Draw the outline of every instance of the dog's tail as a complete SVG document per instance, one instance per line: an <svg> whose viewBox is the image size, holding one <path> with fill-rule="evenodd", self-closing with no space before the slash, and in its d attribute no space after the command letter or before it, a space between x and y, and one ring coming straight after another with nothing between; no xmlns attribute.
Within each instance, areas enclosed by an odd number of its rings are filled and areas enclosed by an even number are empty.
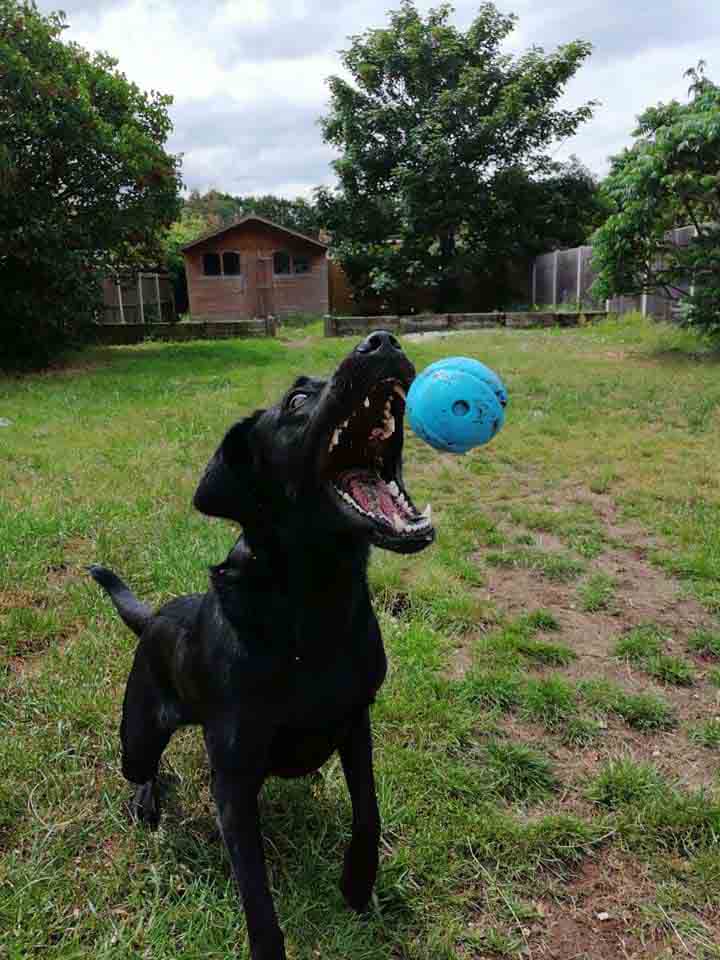
<svg viewBox="0 0 720 960"><path fill-rule="evenodd" d="M108 569L98 565L92 565L87 568L89 573L98 584L106 590L124 623L135 633L140 636L153 615L152 611L149 607L138 600L129 588L118 576Z"/></svg>

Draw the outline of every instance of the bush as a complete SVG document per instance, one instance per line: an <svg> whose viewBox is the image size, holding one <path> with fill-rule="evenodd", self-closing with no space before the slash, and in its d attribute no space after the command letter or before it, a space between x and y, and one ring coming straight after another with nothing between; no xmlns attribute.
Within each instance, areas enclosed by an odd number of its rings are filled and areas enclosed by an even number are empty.
<svg viewBox="0 0 720 960"><path fill-rule="evenodd" d="M4 369L43 366L63 348L86 340L101 307L101 281L117 267L155 261L158 251L158 228L172 221L178 210L178 160L163 150L171 126L167 110L171 98L142 92L116 70L116 61L103 54L90 54L74 43L62 43L61 36L66 27L63 14L42 15L31 0L0 0L0 281L0 363Z"/></svg>
<svg viewBox="0 0 720 960"><path fill-rule="evenodd" d="M720 111L720 88L705 76L703 63L686 73L692 78L690 102L682 105L676 101L651 107L639 118L633 146L614 158L611 171L603 185L604 194L615 210L593 237L593 263L599 274L592 293L598 300L618 294L657 292L673 298L682 295L684 320L709 335L720 336L720 125L716 120ZM672 229L684 226L694 227L694 236L685 246L669 242Z"/></svg>

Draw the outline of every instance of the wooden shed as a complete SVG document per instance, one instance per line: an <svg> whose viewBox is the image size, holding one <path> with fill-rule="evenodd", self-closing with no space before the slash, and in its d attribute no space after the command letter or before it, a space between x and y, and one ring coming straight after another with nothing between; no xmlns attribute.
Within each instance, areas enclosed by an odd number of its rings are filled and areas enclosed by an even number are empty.
<svg viewBox="0 0 720 960"><path fill-rule="evenodd" d="M254 215L249 215L217 231L183 247L187 278L190 312L193 320L220 321L303 313L324 314L328 312L328 265L326 244Z"/></svg>

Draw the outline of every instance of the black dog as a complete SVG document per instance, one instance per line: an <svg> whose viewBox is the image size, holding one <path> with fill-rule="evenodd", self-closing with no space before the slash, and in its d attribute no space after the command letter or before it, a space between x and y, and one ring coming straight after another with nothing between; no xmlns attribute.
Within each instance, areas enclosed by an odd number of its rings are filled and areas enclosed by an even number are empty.
<svg viewBox="0 0 720 960"><path fill-rule="evenodd" d="M285 950L267 882L257 803L258 793L268 774L297 778L316 770L338 749L353 805L353 836L346 853L341 888L349 905L360 912L368 905L377 872L380 825L374 786L369 708L385 676L386 662L380 631L371 605L366 575L370 544L406 554L424 549L435 539L430 517L417 512L402 483L403 412L414 369L393 336L382 331L371 334L347 356L329 381L300 377L279 404L237 423L229 430L208 466L193 500L200 512L241 523L245 531L225 562L211 569L208 593L175 598L153 615L111 571L93 566L90 574L108 591L123 621L141 638L125 693L121 730L123 775L138 786L133 803L136 817L154 826L160 817L156 778L162 752L178 726L202 724L211 767L219 822L243 899L253 960L284 960Z"/></svg>

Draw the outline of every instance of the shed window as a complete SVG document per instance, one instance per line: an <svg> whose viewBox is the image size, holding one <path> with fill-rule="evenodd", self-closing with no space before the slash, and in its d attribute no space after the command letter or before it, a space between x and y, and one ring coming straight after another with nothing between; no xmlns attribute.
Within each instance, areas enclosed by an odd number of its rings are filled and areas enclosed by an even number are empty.
<svg viewBox="0 0 720 960"><path fill-rule="evenodd" d="M236 276L241 273L240 256L237 252L231 251L227 251L223 253L223 272L225 276Z"/></svg>
<svg viewBox="0 0 720 960"><path fill-rule="evenodd" d="M311 268L310 265L310 260L309 256L296 254L293 258L294 273L299 274L309 273Z"/></svg>
<svg viewBox="0 0 720 960"><path fill-rule="evenodd" d="M203 255L203 271L205 276L221 276L221 262L220 255L216 253L207 253Z"/></svg>
<svg viewBox="0 0 720 960"><path fill-rule="evenodd" d="M291 273L291 261L290 254L286 251L276 251L274 255L274 265L273 269L275 274L286 275Z"/></svg>

